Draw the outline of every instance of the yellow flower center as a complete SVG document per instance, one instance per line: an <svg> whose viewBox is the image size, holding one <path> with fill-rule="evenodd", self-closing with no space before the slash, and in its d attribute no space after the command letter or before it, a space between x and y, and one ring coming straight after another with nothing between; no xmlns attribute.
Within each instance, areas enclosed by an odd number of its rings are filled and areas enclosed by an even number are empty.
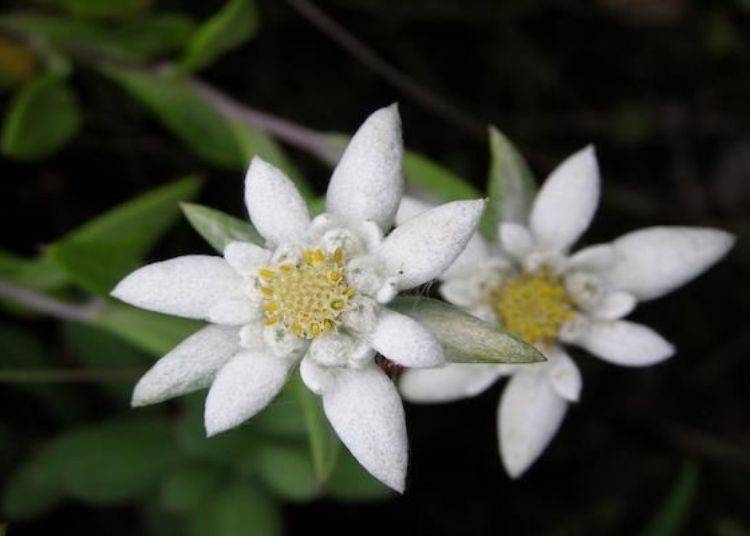
<svg viewBox="0 0 750 536"><path fill-rule="evenodd" d="M282 264L274 268L268 267L260 269L261 291L264 301L265 325L274 325L279 323L288 329L296 336L311 339L334 328L338 322L342 313L354 295L354 290L349 287L343 274L344 262L344 253L340 248L327 256L321 249L308 249L303 252L302 259L296 265Z"/></svg>
<svg viewBox="0 0 750 536"><path fill-rule="evenodd" d="M558 279L549 270L543 270L537 273L530 273L506 280L491 295L494 310L501 325L511 334L521 338L528 343L549 345L557 336L564 323L571 320L575 317L574 303Z"/></svg>

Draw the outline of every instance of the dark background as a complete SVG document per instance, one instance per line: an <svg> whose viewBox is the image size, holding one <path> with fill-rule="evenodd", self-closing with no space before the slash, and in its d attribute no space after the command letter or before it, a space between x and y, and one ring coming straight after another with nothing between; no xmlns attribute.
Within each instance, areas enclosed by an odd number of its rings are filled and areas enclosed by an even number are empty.
<svg viewBox="0 0 750 536"><path fill-rule="evenodd" d="M318 130L351 131L375 108L399 101L407 146L438 160L483 190L489 160L483 125L493 123L515 141L541 179L561 160L587 143L595 143L603 177L603 202L585 243L611 239L628 230L659 224L716 226L738 234L739 241L727 260L693 283L667 297L641 306L632 317L653 327L678 346L678 354L665 364L647 369L620 369L575 352L585 380L581 402L571 409L561 431L545 454L519 482L505 476L497 451L495 416L499 386L474 399L437 407L407 407L411 455L406 496L373 504L345 504L327 501L284 507L288 534L416 533L425 534L637 534L660 508L687 461L698 464L698 487L685 534L750 535L750 437L748 423L750 285L746 276L750 253L745 241L750 211L748 107L750 102L749 3L666 0L576 2L541 0L509 2L476 1L327 1L317 3L388 62L471 117L481 128L466 128L407 95L343 51L285 2L260 1L264 24L256 40L220 60L201 76L245 103ZM85 125L72 144L57 156L32 165L0 161L4 249L27 254L111 206L186 172L201 171L207 179L200 202L242 215L241 174L214 169L196 159L119 88L83 68L74 81L85 112ZM99 510L71 504L13 534L46 534L50 527L75 525L79 534L100 533L101 527L137 527L138 505ZM18 449L49 431L43 415L17 409L23 398L0 392L0 415L18 435ZM159 259L208 248L182 222L152 255ZM292 146L288 153L322 194L329 169ZM217 9L221 2L182 3L159 2L203 18ZM82 413L94 417L108 414L88 387L81 386ZM39 320L34 326L44 338L53 324Z"/></svg>

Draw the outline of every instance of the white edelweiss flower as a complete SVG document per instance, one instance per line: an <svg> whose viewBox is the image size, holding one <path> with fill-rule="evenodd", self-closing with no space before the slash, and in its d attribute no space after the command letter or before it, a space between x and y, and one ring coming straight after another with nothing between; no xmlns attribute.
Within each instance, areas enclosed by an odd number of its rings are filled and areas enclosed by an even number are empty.
<svg viewBox="0 0 750 536"><path fill-rule="evenodd" d="M629 233L607 244L593 245L572 254L568 251L591 223L599 198L600 181L597 161L592 147L587 147L565 160L545 181L531 208L528 227L515 223L500 223L497 245L490 245L477 233L451 267L442 275L441 296L484 320L494 321L544 352L548 362L521 366L448 364L440 369L405 371L400 383L402 395L413 402L440 402L478 395L502 376L512 375L500 401L497 417L501 457L508 474L515 478L523 474L541 454L560 427L569 403L578 400L582 379L574 362L565 352L561 343L576 344L609 363L624 366L648 366L672 357L675 348L651 328L622 319L633 310L637 302L657 298L690 281L722 258L734 244L733 236L721 230L707 228L653 227ZM399 209L396 222L407 221L428 207L407 197Z"/></svg>
<svg viewBox="0 0 750 536"><path fill-rule="evenodd" d="M266 241L265 246L237 242L227 245L223 257L187 256L145 266L121 280L111 295L140 308L211 322L158 361L135 386L133 406L150 404L210 386L205 407L205 424L208 436L233 428L259 412L277 395L299 363L305 385L322 396L325 413L345 445L368 471L393 489L403 492L407 465L407 436L401 399L393 383L375 363L376 351L397 364L410 367L430 367L444 363L442 348L429 331L414 320L385 307L399 291L418 286L440 275L456 258L475 231L485 201L463 201L444 204L391 230L403 192L401 124L396 105L372 113L354 136L334 172L327 193L326 212L311 221L307 207L291 181L281 171L256 156L246 175L245 199L251 221Z"/></svg>

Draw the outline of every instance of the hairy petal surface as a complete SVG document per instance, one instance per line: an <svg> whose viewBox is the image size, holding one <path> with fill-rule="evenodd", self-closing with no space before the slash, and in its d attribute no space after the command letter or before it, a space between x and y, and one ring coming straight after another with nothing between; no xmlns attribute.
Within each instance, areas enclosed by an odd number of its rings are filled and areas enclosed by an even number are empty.
<svg viewBox="0 0 750 536"><path fill-rule="evenodd" d="M370 337L372 345L377 351L390 360L407 367L433 367L443 363L444 359L442 347L433 335L417 321L407 316L388 309L382 309L378 323Z"/></svg>
<svg viewBox="0 0 750 536"><path fill-rule="evenodd" d="M531 229L540 244L555 251L563 251L570 247L589 226L598 205L600 190L600 182L598 165L593 146L587 146L562 162L550 175L540 190L534 202L530 216Z"/></svg>
<svg viewBox="0 0 750 536"><path fill-rule="evenodd" d="M574 342L605 361L622 366L647 366L659 363L671 357L675 351L674 347L660 335L650 328L644 325L622 320L592 322L581 338Z"/></svg>
<svg viewBox="0 0 750 536"><path fill-rule="evenodd" d="M112 291L112 296L137 307L163 313L195 319L207 319L211 309L219 303L241 297L242 278L220 257L197 255L189 255L147 265L126 276Z"/></svg>
<svg viewBox="0 0 750 536"><path fill-rule="evenodd" d="M287 178L283 172L257 156L252 160L245 179L245 201L251 221L261 235L271 244L275 246L288 242L292 242L302 237L311 222L306 204L291 180Z"/></svg>
<svg viewBox="0 0 750 536"><path fill-rule="evenodd" d="M508 373L511 367L505 366L477 364L461 364L447 363L443 367L424 369L411 369L404 371L399 382L399 389L406 400L417 403L447 402L475 396L486 390L501 376Z"/></svg>
<svg viewBox="0 0 750 536"><path fill-rule="evenodd" d="M209 386L217 371L233 356L240 350L238 329L209 325L186 339L158 361L138 382L133 393L132 406L142 406L156 403L201 389Z"/></svg>
<svg viewBox="0 0 750 536"><path fill-rule="evenodd" d="M605 277L613 288L629 292L642 301L660 297L679 287L701 274L726 255L733 245L735 240L731 234L721 230L708 228L672 227L653 227L632 232L624 235L613 242L616 260L612 268L605 273Z"/></svg>
<svg viewBox="0 0 750 536"><path fill-rule="evenodd" d="M445 204L430 210L410 219L393 231L384 241L377 253L384 262L388 273L394 278L397 288L401 290L412 288L441 275L463 250L476 228L484 206L484 200L458 201Z"/></svg>
<svg viewBox="0 0 750 536"><path fill-rule="evenodd" d="M339 369L333 382L325 388L322 395L324 410L335 431L359 463L377 479L400 493L404 491L408 457L407 435L403 407L396 388L387 376L375 364L363 369Z"/></svg>
<svg viewBox="0 0 750 536"><path fill-rule="evenodd" d="M370 220L375 221L384 232L391 227L403 193L403 174L402 170L403 148L400 118L396 104L376 111L365 121L352 138L333 174L327 191L326 206L327 211L355 221Z"/></svg>

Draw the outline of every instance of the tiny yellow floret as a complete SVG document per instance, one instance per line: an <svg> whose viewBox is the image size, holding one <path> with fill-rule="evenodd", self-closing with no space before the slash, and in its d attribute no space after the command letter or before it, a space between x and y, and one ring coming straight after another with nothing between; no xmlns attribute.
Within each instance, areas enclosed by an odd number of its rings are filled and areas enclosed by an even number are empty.
<svg viewBox="0 0 750 536"><path fill-rule="evenodd" d="M574 303L557 277L548 270L543 270L537 273L527 273L504 281L491 295L492 304L499 322L509 333L518 337L531 344L550 345L558 335L563 325L574 318L576 314Z"/></svg>
<svg viewBox="0 0 750 536"><path fill-rule="evenodd" d="M282 264L274 268L266 267L259 270L259 275L262 280L260 291L264 301L265 325L274 325L278 323L300 338L312 339L323 333L333 330L339 321L342 313L356 292L348 284L343 274L345 257L341 248L328 255L319 249L307 249L302 253L300 261L296 264Z"/></svg>

